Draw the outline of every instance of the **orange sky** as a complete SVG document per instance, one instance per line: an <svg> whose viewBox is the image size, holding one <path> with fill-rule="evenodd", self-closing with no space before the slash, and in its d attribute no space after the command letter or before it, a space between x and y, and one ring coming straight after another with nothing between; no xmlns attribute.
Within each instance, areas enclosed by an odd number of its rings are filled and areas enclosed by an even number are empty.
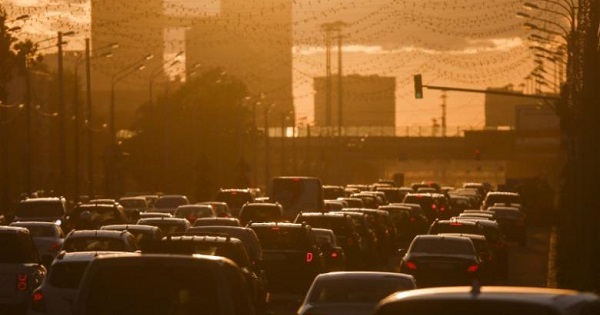
<svg viewBox="0 0 600 315"><path fill-rule="evenodd" d="M325 59L322 46L323 36L319 26L323 23L341 20L349 24L344 30L344 74L382 75L396 77L396 120L398 126L430 125L433 118L440 118L440 92L426 90L424 100L414 100L412 89L412 74L422 73L424 84L476 88L497 87L511 84L518 87L534 67L533 56L526 38L529 31L522 29L523 20L515 17L515 13L522 10L523 0L293 0L294 36L294 95L298 121L312 121L312 77L324 75ZM70 40L67 49L81 48L84 37L89 35L90 1L68 0L2 0L3 4L13 16L26 13L33 17L21 23L23 30L18 37L41 38L69 29L77 31L79 38ZM448 126L465 126L482 127L484 123L482 94L448 93ZM165 6L168 12L179 14L217 14L219 0L165 0ZM183 39L174 36L168 46L173 52L181 49Z"/></svg>

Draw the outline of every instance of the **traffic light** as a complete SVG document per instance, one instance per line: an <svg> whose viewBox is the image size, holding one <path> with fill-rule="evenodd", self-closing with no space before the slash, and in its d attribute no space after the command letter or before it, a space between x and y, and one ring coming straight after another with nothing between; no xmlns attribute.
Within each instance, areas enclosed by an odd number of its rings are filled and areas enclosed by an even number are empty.
<svg viewBox="0 0 600 315"><path fill-rule="evenodd" d="M414 75L414 80L415 98L418 99L422 99L423 97L423 91L422 78L421 74L416 74L418 75Z"/></svg>

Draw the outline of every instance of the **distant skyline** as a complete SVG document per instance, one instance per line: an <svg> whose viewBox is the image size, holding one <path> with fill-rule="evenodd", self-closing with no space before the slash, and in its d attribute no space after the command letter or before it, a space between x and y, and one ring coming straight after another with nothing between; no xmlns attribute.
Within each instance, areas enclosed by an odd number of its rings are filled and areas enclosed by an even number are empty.
<svg viewBox="0 0 600 315"><path fill-rule="evenodd" d="M344 30L343 73L350 74L392 76L397 78L396 101L396 121L399 126L423 125L428 126L441 115L439 92L426 90L424 100L415 100L412 91L412 74L421 73L425 84L481 88L511 85L517 89L534 67L533 56L526 38L529 31L522 28L523 20L514 16L522 7L522 0L353 0L293 0L294 36L293 56L294 94L298 121L313 121L313 98L312 77L323 76L325 71L324 36L320 28L321 24L340 20L349 24ZM32 18L19 24L24 29L16 36L37 39L54 35L58 31L75 30L81 38L89 35L90 1L70 0L4 0L3 4L10 15L29 14ZM448 126L467 126L480 127L484 125L483 94L448 93ZM181 16L206 16L218 14L219 0L169 0L164 2L167 14ZM180 30L166 30L167 51L176 52L184 47ZM83 40L72 39L65 49L79 49ZM333 72L337 71L335 58Z"/></svg>

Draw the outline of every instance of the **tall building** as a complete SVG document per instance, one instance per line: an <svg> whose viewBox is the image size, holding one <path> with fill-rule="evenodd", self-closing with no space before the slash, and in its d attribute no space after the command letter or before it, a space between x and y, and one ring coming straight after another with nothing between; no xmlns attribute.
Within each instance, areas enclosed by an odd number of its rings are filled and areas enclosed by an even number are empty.
<svg viewBox="0 0 600 315"><path fill-rule="evenodd" d="M115 50L112 58L92 58L92 79L94 90L93 106L98 112L106 114L110 108L112 86L114 81L116 125L117 129L129 127L129 123L133 120L133 114L140 104L148 100L149 78L151 72L158 71L158 76L162 75L162 70L164 50L164 25L163 0L91 0L91 43L92 55L99 55L102 49L116 42L120 46ZM140 65L145 60L145 70L136 72L136 66ZM154 57L149 60L143 59L150 54Z"/></svg>
<svg viewBox="0 0 600 315"><path fill-rule="evenodd" d="M270 107L269 125L278 125L278 118L283 113L294 113L292 90L292 0L221 0L220 14L216 17L199 20L186 32L186 63L188 68L195 64L202 64L201 69L221 68L229 74L241 79L246 85L251 95L263 95L262 104Z"/></svg>
<svg viewBox="0 0 600 315"><path fill-rule="evenodd" d="M342 127L395 127L395 99L396 81L394 77L381 77L376 75L370 76L350 75L342 77ZM315 122L316 126L324 127L328 126L333 127L338 126L339 122L338 81L338 77L334 75L331 79L331 90L329 95L327 88L327 77L320 77L314 78L314 86L315 92L314 104ZM328 103L328 94L330 99Z"/></svg>

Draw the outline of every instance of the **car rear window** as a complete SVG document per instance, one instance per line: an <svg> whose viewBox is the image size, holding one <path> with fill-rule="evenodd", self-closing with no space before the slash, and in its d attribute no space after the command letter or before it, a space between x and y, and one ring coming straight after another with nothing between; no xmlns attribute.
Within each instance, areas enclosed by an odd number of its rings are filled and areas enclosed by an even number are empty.
<svg viewBox="0 0 600 315"><path fill-rule="evenodd" d="M81 262L72 262L58 263L53 265L49 277L50 286L51 285L55 287L60 288L74 289L79 287L79 284L87 267L89 264L88 260Z"/></svg>
<svg viewBox="0 0 600 315"><path fill-rule="evenodd" d="M282 219L282 211L279 207L273 206L266 206L255 205L251 206L243 207L239 217L241 221L247 221L251 220L255 222L269 222L278 221Z"/></svg>
<svg viewBox="0 0 600 315"><path fill-rule="evenodd" d="M452 223L448 224L444 223L436 224L432 226L429 234L449 233L472 234L476 234L480 235L484 232L481 228L474 224Z"/></svg>
<svg viewBox="0 0 600 315"><path fill-rule="evenodd" d="M305 222L312 227L316 228L320 228L333 230L336 235L345 235L353 231L349 231L352 226L348 224L349 220L345 217L338 217L316 216L299 216L295 223Z"/></svg>
<svg viewBox="0 0 600 315"><path fill-rule="evenodd" d="M37 259L35 250L32 240L20 236L15 233L4 233L0 235L0 263L16 264L21 263L36 263Z"/></svg>
<svg viewBox="0 0 600 315"><path fill-rule="evenodd" d="M59 217L64 215L64 209L61 202L20 202L15 214L18 217Z"/></svg>
<svg viewBox="0 0 600 315"><path fill-rule="evenodd" d="M378 279L346 279L322 281L316 282L309 298L309 302L318 303L376 303L394 292L407 290L416 288L411 280L395 279Z"/></svg>
<svg viewBox="0 0 600 315"><path fill-rule="evenodd" d="M58 235L57 230L56 228L48 225L45 226L41 225L17 225L24 227L28 229L32 237L53 237Z"/></svg>
<svg viewBox="0 0 600 315"><path fill-rule="evenodd" d="M174 212L174 217L182 218L191 217L189 216L200 217L214 217L214 213L212 207L207 205L208 206L202 207L184 207L176 209L175 214Z"/></svg>
<svg viewBox="0 0 600 315"><path fill-rule="evenodd" d="M121 263L117 265L101 265L94 269L91 275L90 291L87 300L85 313L93 315L108 314L209 314L219 315L219 293L223 289L217 288L217 283L210 267L203 264L179 264L175 265L156 261L145 261L141 263Z"/></svg>
<svg viewBox="0 0 600 315"><path fill-rule="evenodd" d="M124 242L120 239L114 238L106 238L94 237L92 238L78 237L68 239L64 242L63 249L68 252L95 251L124 251L126 250Z"/></svg>
<svg viewBox="0 0 600 315"><path fill-rule="evenodd" d="M425 239L421 238L414 241L409 250L412 253L440 254L457 255L474 255L475 253L474 247L471 242L438 238L439 239Z"/></svg>
<svg viewBox="0 0 600 315"><path fill-rule="evenodd" d="M283 228L276 226L268 227L263 227L257 228L253 227L261 243L263 250L304 250L310 247L309 241L304 228Z"/></svg>

